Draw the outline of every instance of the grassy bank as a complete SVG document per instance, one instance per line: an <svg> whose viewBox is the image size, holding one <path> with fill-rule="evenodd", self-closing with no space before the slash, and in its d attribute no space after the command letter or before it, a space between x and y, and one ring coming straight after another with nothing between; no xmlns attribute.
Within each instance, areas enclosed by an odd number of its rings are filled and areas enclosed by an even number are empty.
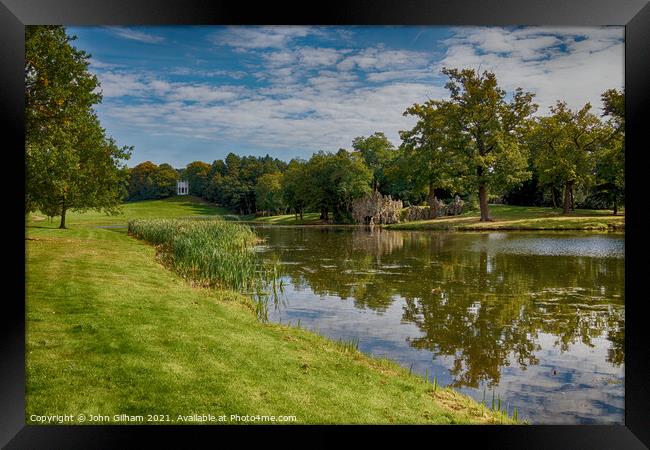
<svg viewBox="0 0 650 450"><path fill-rule="evenodd" d="M120 214L114 215L108 215L92 211L84 212L78 212L72 211L67 213L66 222L69 227L84 225L126 225L128 220L136 218L169 218L199 215L222 215L231 213L227 209L217 207L197 197L189 196L177 196L164 199L123 203ZM35 224L41 224L45 226L58 226L60 218L56 217L51 219L39 213L31 214L31 222Z"/></svg>
<svg viewBox="0 0 650 450"><path fill-rule="evenodd" d="M394 363L364 355L349 345L342 345L308 331L283 325L259 323L249 298L229 290L216 290L194 286L157 260L155 247L128 235L126 228L97 228L97 224L116 224L115 219L90 213L69 217L69 230L60 230L46 220L29 221L26 231L26 422L32 424L31 414L130 415L169 414L173 424L179 415L205 414L222 415L293 415L299 423L511 423L511 419L451 390L436 388ZM204 206L185 201L145 202L126 210L126 217L153 213L159 207L168 216L186 216L195 208L205 214ZM132 423L125 419L108 423Z"/></svg>
<svg viewBox="0 0 650 450"><path fill-rule="evenodd" d="M383 226L388 229L417 230L447 230L470 231L493 230L582 230L605 231L623 231L625 226L625 219L623 215L612 216L610 211L598 210L577 210L566 216L561 214L562 210L544 207L528 207L504 205L489 205L492 222L480 222L480 213L476 211L457 216L450 216L429 220L387 225Z"/></svg>

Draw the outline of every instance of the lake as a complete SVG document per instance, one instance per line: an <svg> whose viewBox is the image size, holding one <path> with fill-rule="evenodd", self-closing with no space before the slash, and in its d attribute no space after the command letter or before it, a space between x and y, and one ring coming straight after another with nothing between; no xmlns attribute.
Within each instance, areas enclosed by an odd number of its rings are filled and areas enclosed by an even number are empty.
<svg viewBox="0 0 650 450"><path fill-rule="evenodd" d="M269 306L269 320L303 327L334 339L358 340L361 352L391 359L420 375L437 379L438 384L451 386L490 406L494 395L511 414L515 406L520 418L536 424L624 424L624 234L578 232L486 232L482 233L398 231L352 227L255 227L256 232L267 240L259 249L264 259L279 264L285 285L282 297L275 306Z"/></svg>

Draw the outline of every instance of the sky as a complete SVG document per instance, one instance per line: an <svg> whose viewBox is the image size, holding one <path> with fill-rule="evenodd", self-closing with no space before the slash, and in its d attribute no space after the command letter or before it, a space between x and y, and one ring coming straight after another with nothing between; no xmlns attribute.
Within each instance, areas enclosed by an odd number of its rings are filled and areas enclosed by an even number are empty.
<svg viewBox="0 0 650 450"><path fill-rule="evenodd" d="M547 114L549 106L562 99L575 109L590 101L596 113L601 114L600 94L609 88L624 88L624 27L567 28L563 27L322 26L140 26L136 27L68 27L68 34L78 36L73 45L91 54L89 69L99 77L104 101L95 108L106 131L120 145L135 146L129 167L148 160L158 164L166 162L179 169L196 160L210 163L232 152L242 155L271 156L287 161L296 157L307 159L318 150L350 149L353 138L382 132L396 145L400 145L399 131L411 128L416 119L402 115L410 105L448 97L442 67L471 68L495 72L500 86L509 93L520 87L535 94L534 101L541 106L536 114Z"/></svg>

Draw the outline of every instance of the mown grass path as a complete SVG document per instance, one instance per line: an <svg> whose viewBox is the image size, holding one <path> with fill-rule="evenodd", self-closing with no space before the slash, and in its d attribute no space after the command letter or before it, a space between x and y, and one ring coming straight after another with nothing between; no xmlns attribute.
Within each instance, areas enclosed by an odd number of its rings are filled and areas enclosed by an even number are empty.
<svg viewBox="0 0 650 450"><path fill-rule="evenodd" d="M26 230L26 422L32 424L31 414L141 415L156 414L169 415L174 424L178 415L294 415L299 423L511 423L503 414L493 412L465 396L448 389L435 388L392 362L370 357L308 331L276 324L262 324L256 319L250 300L232 291L217 291L194 287L157 261L154 247L128 236L125 229L96 227L122 221L91 214L69 216L69 230L60 230L46 220L29 221ZM190 215L194 207L205 214L204 206L171 201L158 205L143 202L126 213L135 218L134 209L149 215L159 209L164 217Z"/></svg>

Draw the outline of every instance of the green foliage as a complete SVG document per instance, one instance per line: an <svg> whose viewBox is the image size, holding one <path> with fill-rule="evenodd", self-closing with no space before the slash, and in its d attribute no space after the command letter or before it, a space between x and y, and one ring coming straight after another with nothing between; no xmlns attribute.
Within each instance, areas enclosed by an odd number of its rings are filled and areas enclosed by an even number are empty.
<svg viewBox="0 0 650 450"><path fill-rule="evenodd" d="M397 152L394 146L382 132L376 132L368 137L357 137L353 139L352 145L353 149L361 155L365 164L372 172L372 180L371 185L373 190L377 190L383 194L387 193L388 183L386 175L386 170L397 156Z"/></svg>
<svg viewBox="0 0 650 450"><path fill-rule="evenodd" d="M329 214L333 213L333 220L337 223L351 223L351 208L353 200L371 191L370 185L372 178L372 172L368 168L359 154L340 149L336 154L321 151L314 154L307 164L306 171L307 198L310 206L321 213L321 220L330 220Z"/></svg>
<svg viewBox="0 0 650 450"><path fill-rule="evenodd" d="M481 220L488 220L487 203L487 196L490 190L501 192L508 187L522 182L529 178L527 148L521 142L529 127L529 116L536 111L537 105L532 102L533 94L516 89L510 102L506 101L506 92L499 87L494 73L486 71L480 75L472 69L459 70L446 68L441 71L450 78L445 87L450 91L450 100L445 103L445 118L448 123L448 134L449 148L463 161L463 170L458 175L458 182L479 191L481 198Z"/></svg>
<svg viewBox="0 0 650 450"><path fill-rule="evenodd" d="M591 110L591 106L588 102L581 110L573 111L564 102L558 101L551 109L551 115L537 119L529 132L528 141L533 153L533 163L537 171L540 184L548 186L564 186L564 213L568 213L572 206L575 188L588 187L593 184L598 155L602 153L602 148L608 132L607 128Z"/></svg>
<svg viewBox="0 0 650 450"><path fill-rule="evenodd" d="M168 164L164 163L158 166L150 161L146 161L137 165L130 170L128 193L128 200L138 200L157 199L169 197L176 195L177 189L177 182L180 178L178 171Z"/></svg>
<svg viewBox="0 0 650 450"><path fill-rule="evenodd" d="M273 173L268 173L261 176L257 179L255 190L257 208L266 211L271 211L277 214L279 212L284 209L284 205L282 187L283 174L277 172Z"/></svg>
<svg viewBox="0 0 650 450"><path fill-rule="evenodd" d="M153 198L164 198L176 195L177 189L177 183L179 179L179 173L172 166L166 163L164 163L157 167L151 178L153 185Z"/></svg>
<svg viewBox="0 0 650 450"><path fill-rule="evenodd" d="M592 179L594 159L593 154L599 144L599 139L602 135L602 127L597 117L590 112L592 106L587 103L584 107L577 111L570 110L565 102L558 101L555 106L551 107L551 116L542 117L537 120L529 135L530 145L533 149L534 163L539 175L539 179L542 184L562 183L573 181L580 185L588 185Z"/></svg>
<svg viewBox="0 0 650 450"><path fill-rule="evenodd" d="M51 133L68 124L77 116L87 114L92 106L101 101L101 95L97 91L99 84L98 79L87 70L90 55L73 47L70 43L77 38L66 35L64 26L30 26L25 27L25 111L26 139L28 147L45 148L52 139Z"/></svg>
<svg viewBox="0 0 650 450"><path fill-rule="evenodd" d="M434 197L437 189L449 189L457 193L461 188L460 178L455 176L463 171L461 153L455 150L453 137L454 125L451 121L450 109L454 108L452 104L444 101L431 100L423 104L414 104L404 112L404 116L415 116L418 120L413 129L399 133L402 140L402 160L398 170L401 179L410 180L415 189L426 192L431 202Z"/></svg>
<svg viewBox="0 0 650 450"><path fill-rule="evenodd" d="M188 164L183 172L183 179L189 181L189 195L204 196L205 191L208 180L208 174L211 168L209 164L199 161L195 161Z"/></svg>
<svg viewBox="0 0 650 450"><path fill-rule="evenodd" d="M129 196L129 200L143 200L156 198L156 193L157 187L154 183L154 176L158 170L158 166L150 161L146 161L137 165L130 170L130 179L128 187Z"/></svg>
<svg viewBox="0 0 650 450"><path fill-rule="evenodd" d="M51 216L61 215L61 228L65 228L65 215L68 210L98 209L110 213L116 212L121 201L126 180L123 162L129 158L133 148L127 147L118 148L113 139L106 137L93 108L101 99L98 79L87 70L90 55L73 47L70 43L76 38L67 35L62 26L26 26L25 47L26 196L25 201L26 213L38 209Z"/></svg>
<svg viewBox="0 0 650 450"><path fill-rule="evenodd" d="M603 103L603 115L608 116L615 126L617 132L621 133L624 132L625 124L625 99L624 90L608 89L601 96Z"/></svg>
<svg viewBox="0 0 650 450"><path fill-rule="evenodd" d="M610 203L613 207L615 215L618 207L624 200L625 188L625 106L624 91L609 89L602 94L604 115L609 119L606 125L606 134L601 147L596 155L595 195Z"/></svg>
<svg viewBox="0 0 650 450"><path fill-rule="evenodd" d="M259 178L266 174L281 173L286 169L287 164L270 156L260 157L248 156L242 157L230 152L224 160L214 161L207 174L207 181L203 194L204 198L236 211L243 215L255 213L258 209L256 195L256 188Z"/></svg>
<svg viewBox="0 0 650 450"><path fill-rule="evenodd" d="M307 171L306 162L298 159L292 159L289 164L282 179L282 183L283 199L285 203L295 214L299 214L302 220L305 209L309 202L309 196L307 178Z"/></svg>

